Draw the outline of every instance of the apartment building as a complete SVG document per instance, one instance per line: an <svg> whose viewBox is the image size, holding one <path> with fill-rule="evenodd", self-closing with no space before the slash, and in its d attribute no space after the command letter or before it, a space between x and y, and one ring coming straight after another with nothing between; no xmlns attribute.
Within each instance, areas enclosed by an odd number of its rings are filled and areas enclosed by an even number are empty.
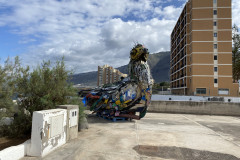
<svg viewBox="0 0 240 160"><path fill-rule="evenodd" d="M127 77L127 74L124 74L119 71L120 70L115 69L112 67L108 65L103 65L105 66L98 66L98 80L97 85L100 86L105 85L103 84L108 84L116 82L121 80L121 77Z"/></svg>
<svg viewBox="0 0 240 160"><path fill-rule="evenodd" d="M239 87L237 83L233 83L232 74L232 27L231 0L189 0L184 7L171 35L171 50L170 71L171 89L173 94L188 95L215 96L239 96Z"/></svg>

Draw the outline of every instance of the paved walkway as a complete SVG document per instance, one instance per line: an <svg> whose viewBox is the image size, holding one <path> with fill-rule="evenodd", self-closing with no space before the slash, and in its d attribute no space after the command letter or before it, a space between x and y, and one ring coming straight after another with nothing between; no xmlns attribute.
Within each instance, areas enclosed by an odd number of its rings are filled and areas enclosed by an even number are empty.
<svg viewBox="0 0 240 160"><path fill-rule="evenodd" d="M91 115L88 116L89 125L89 129L79 133L78 139L71 141L60 148L54 151L42 159L48 160L53 159L59 160L63 159L98 160L144 160L156 159L167 160L165 159L177 160L240 160L240 118L238 117L216 116L173 114L147 113L146 117L138 121L137 120L129 121L113 122ZM38 158L25 157L24 160L32 159L36 159Z"/></svg>

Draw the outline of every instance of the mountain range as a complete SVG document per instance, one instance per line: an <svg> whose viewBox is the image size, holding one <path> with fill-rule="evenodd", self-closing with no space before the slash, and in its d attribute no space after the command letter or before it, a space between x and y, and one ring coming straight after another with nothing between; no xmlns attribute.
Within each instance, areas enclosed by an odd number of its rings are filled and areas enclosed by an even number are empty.
<svg viewBox="0 0 240 160"><path fill-rule="evenodd" d="M170 52L168 51L166 52L162 52L151 54L149 56L148 60L148 64L149 64L152 76L155 82L160 83L158 82L169 81L169 77L170 61ZM90 72L75 74L72 77L71 82L74 84L79 84L91 86L96 86L97 84L97 71L93 71L91 72ZM128 65L125 65L117 68L120 72L128 74Z"/></svg>

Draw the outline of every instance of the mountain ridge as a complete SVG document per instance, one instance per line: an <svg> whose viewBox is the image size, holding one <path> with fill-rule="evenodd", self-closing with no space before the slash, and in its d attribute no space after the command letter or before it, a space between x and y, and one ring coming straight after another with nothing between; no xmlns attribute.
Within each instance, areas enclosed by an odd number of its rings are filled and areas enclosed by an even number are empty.
<svg viewBox="0 0 240 160"><path fill-rule="evenodd" d="M170 61L170 52L168 51L164 52L162 52L154 53L149 55L148 62L151 72L153 78L155 82L169 81L169 77ZM75 74L72 77L71 82L74 84L90 85L95 86L97 85L97 71L94 71L90 72ZM116 69L123 73L128 74L128 64L126 65L124 65L117 68Z"/></svg>

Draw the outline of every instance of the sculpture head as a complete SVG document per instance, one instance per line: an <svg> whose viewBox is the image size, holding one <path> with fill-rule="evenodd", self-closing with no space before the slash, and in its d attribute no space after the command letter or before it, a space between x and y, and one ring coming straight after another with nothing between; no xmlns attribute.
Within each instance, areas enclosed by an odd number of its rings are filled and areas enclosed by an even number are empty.
<svg viewBox="0 0 240 160"><path fill-rule="evenodd" d="M140 61L140 60L147 61L149 53L147 48L145 48L142 44L138 44L134 46L130 52L130 56L131 60Z"/></svg>

